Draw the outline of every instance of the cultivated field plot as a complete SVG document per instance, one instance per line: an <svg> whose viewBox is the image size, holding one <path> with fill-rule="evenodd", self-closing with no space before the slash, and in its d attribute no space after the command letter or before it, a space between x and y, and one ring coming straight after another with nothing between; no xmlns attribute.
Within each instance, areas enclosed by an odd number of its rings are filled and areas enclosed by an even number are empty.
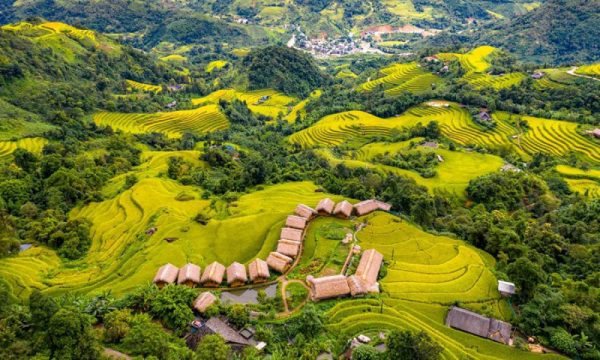
<svg viewBox="0 0 600 360"><path fill-rule="evenodd" d="M49 260L41 259L39 266L34 264L26 271L21 271L23 264L28 264L31 252L40 248L30 249L13 258L0 260L1 273L15 287L14 292L26 298L34 287L56 295L71 290L85 293L110 290L116 295L120 295L141 284L151 281L158 267L167 262L180 266L188 262L196 263L203 267L215 260L227 265L234 261L247 263L258 257L265 259L275 247L279 237L282 224L298 203L316 204L326 194L315 192L317 187L310 182L289 183L267 187L263 190L244 195L231 207L221 204L211 208L211 202L200 198L201 189L181 185L171 180L160 178L143 178L130 189L109 200L93 203L73 211L70 217L89 219L92 223L92 245L89 252L83 259L65 264L57 262L53 251L45 249ZM213 218L206 225L201 225L192 220L200 211ZM157 232L151 236L143 234L149 227L158 227ZM186 194L186 200L181 200L181 194ZM166 242L167 237L174 241Z"/></svg>
<svg viewBox="0 0 600 360"><path fill-rule="evenodd" d="M138 82L131 80L126 80L127 91L137 91L158 93L162 91L162 87L159 85L146 84L144 83Z"/></svg>
<svg viewBox="0 0 600 360"><path fill-rule="evenodd" d="M200 134L226 129L229 125L227 118L220 111L218 105L208 105L195 109L170 112L152 113L120 113L104 112L96 113L93 117L93 121L98 125L107 126L111 126L113 129L131 133L144 133L157 132L162 133L171 138L177 138L182 136L184 132Z"/></svg>
<svg viewBox="0 0 600 360"><path fill-rule="evenodd" d="M599 78L600 78L600 63L594 63L596 64L592 64L579 67L575 72L577 74L585 75L594 77Z"/></svg>
<svg viewBox="0 0 600 360"><path fill-rule="evenodd" d="M208 63L205 69L205 70L207 73L211 73L215 70L219 70L223 68L227 65L228 65L228 62L224 60L216 60L209 63Z"/></svg>
<svg viewBox="0 0 600 360"><path fill-rule="evenodd" d="M41 154L43 147L48 143L47 139L39 137L33 138L26 138L15 141L0 141L0 160L12 154L15 150L19 148L24 149L32 153L37 154Z"/></svg>
<svg viewBox="0 0 600 360"><path fill-rule="evenodd" d="M460 62L461 66L466 72L463 79L476 88L491 88L498 90L517 85L525 79L526 75L522 73L512 73L500 75L492 75L485 73L491 66L489 59L497 49L490 46L480 46L465 54L453 53L444 53L438 54L439 58L446 61L456 59Z"/></svg>
<svg viewBox="0 0 600 360"><path fill-rule="evenodd" d="M221 100L231 101L235 99L245 102L250 110L254 113L270 117L275 118L279 115L285 115L290 113L290 105L298 100L271 89L259 90L243 92L232 89L224 89L218 90L204 97L192 99L193 105L216 104Z"/></svg>
<svg viewBox="0 0 600 360"><path fill-rule="evenodd" d="M360 85L358 89L364 91L371 91L377 87L381 86L385 89L385 93L392 96L400 94L404 92L420 93L432 89L433 84L438 84L442 82L441 78L422 69L417 63L395 64L380 70L382 76L377 79L369 81Z"/></svg>
<svg viewBox="0 0 600 360"><path fill-rule="evenodd" d="M592 198L600 197L600 170L592 169L588 170L584 170L564 165L559 165L555 168L557 172L564 177L571 190L573 191Z"/></svg>
<svg viewBox="0 0 600 360"><path fill-rule="evenodd" d="M507 123L500 123L497 128L492 131L485 130L475 123L466 109L461 108L456 104L448 103L449 107L437 107L424 104L410 109L398 117L383 119L361 111L350 111L327 116L322 119L312 126L290 136L289 140L305 148L321 146L336 146L349 143L363 143L374 137L384 138L390 135L393 129L401 130L420 124L425 125L432 121L437 121L440 125L443 134L459 144L464 145L477 145L487 147L496 147L502 145L511 146L510 136L517 134L517 130Z"/></svg>
<svg viewBox="0 0 600 360"><path fill-rule="evenodd" d="M589 161L596 163L600 162L600 142L580 134L576 123L525 116L521 118L528 123L529 128L519 139L520 145L524 151L530 154L543 153L561 157L570 153L574 153Z"/></svg>

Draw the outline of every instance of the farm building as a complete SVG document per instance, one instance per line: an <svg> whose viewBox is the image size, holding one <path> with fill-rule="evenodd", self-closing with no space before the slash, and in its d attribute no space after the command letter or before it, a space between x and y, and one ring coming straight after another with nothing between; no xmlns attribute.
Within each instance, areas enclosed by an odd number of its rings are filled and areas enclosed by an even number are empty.
<svg viewBox="0 0 600 360"><path fill-rule="evenodd" d="M368 290L365 285L363 281L357 276L356 275L352 275L347 278L348 285L350 289L351 296L354 297L367 294Z"/></svg>
<svg viewBox="0 0 600 360"><path fill-rule="evenodd" d="M364 250L359 263L355 275L361 279L367 288L371 292L379 292L378 286L377 279L381 266L383 262L383 255L374 249Z"/></svg>
<svg viewBox="0 0 600 360"><path fill-rule="evenodd" d="M298 204L295 210L295 214L301 217L303 217L309 220L316 216L317 214L316 210L315 210L308 206L303 204Z"/></svg>
<svg viewBox="0 0 600 360"><path fill-rule="evenodd" d="M159 268L152 282L158 286L158 287L162 287L166 285L174 283L177 279L179 269L172 264L168 263Z"/></svg>
<svg viewBox="0 0 600 360"><path fill-rule="evenodd" d="M503 172L521 172L522 170L515 166L511 164L506 164L502 166L500 170Z"/></svg>
<svg viewBox="0 0 600 360"><path fill-rule="evenodd" d="M600 139L600 128L596 128L598 129L595 129L590 132L591 136L595 137L596 138Z"/></svg>
<svg viewBox="0 0 600 360"><path fill-rule="evenodd" d="M251 282L255 283L259 283L267 281L270 276L268 265L264 260L258 258L251 262L248 266L249 277Z"/></svg>
<svg viewBox="0 0 600 360"><path fill-rule="evenodd" d="M498 290L502 296L510 296L515 294L515 284L513 283L499 280L498 283Z"/></svg>
<svg viewBox="0 0 600 360"><path fill-rule="evenodd" d="M215 261L206 267L202 275L201 280L202 285L206 287L218 287L222 283L225 272L225 266Z"/></svg>
<svg viewBox="0 0 600 360"><path fill-rule="evenodd" d="M334 215L341 218L349 218L352 214L353 208L352 204L345 200L336 205L334 211Z"/></svg>
<svg viewBox="0 0 600 360"><path fill-rule="evenodd" d="M331 276L316 278L309 276L306 279L311 288L311 296L312 300L319 300L340 297L350 295L351 291L347 280L344 275L335 275Z"/></svg>
<svg viewBox="0 0 600 360"><path fill-rule="evenodd" d="M330 215L333 213L335 206L335 202L329 198L323 198L318 204L316 208L316 210L319 214L324 215Z"/></svg>
<svg viewBox="0 0 600 360"><path fill-rule="evenodd" d="M358 216L362 216L370 213L377 210L389 211L391 209L391 205L374 199L369 199L371 200L366 200L361 202L354 205L354 210Z"/></svg>
<svg viewBox="0 0 600 360"><path fill-rule="evenodd" d="M538 71L536 72L535 72L530 76L534 79L538 80L544 77L545 73L543 72Z"/></svg>
<svg viewBox="0 0 600 360"><path fill-rule="evenodd" d="M246 271L245 266L237 262L234 262L228 267L226 272L227 274L227 282L231 287L235 287L242 286L246 283L247 279L247 275Z"/></svg>
<svg viewBox="0 0 600 360"><path fill-rule="evenodd" d="M285 255L281 254L277 252L271 252L266 260L268 265L271 269L275 270L283 274L289 267L293 260L293 259Z"/></svg>
<svg viewBox="0 0 600 360"><path fill-rule="evenodd" d="M217 299L215 295L210 292L206 291L207 292L202 292L195 300L192 307L200 313L204 313L209 307L215 303Z"/></svg>
<svg viewBox="0 0 600 360"><path fill-rule="evenodd" d="M283 239L278 242L277 251L277 252L290 257L295 257L299 254L300 248L300 242L289 240L288 240Z"/></svg>
<svg viewBox="0 0 600 360"><path fill-rule="evenodd" d="M293 215L291 215L287 217L285 225L286 227L304 230L307 224L307 219L299 216Z"/></svg>
<svg viewBox="0 0 600 360"><path fill-rule="evenodd" d="M227 344L235 351L239 351L252 344L242 336L234 329L222 320L216 317L213 317L206 321L199 321L199 323L196 330L186 337L186 343L191 349L195 349L204 336L209 335L216 334L220 335Z"/></svg>
<svg viewBox="0 0 600 360"><path fill-rule="evenodd" d="M482 110L477 116L478 116L479 120L484 121L488 121L492 120L492 118L490 114L486 110Z"/></svg>
<svg viewBox="0 0 600 360"><path fill-rule="evenodd" d="M294 241L301 242L303 237L303 231L301 230L290 228L282 228L280 236L280 239L285 240L290 240Z"/></svg>
<svg viewBox="0 0 600 360"><path fill-rule="evenodd" d="M468 310L453 306L448 313L446 320L446 325L453 328L502 343L510 345L512 344L511 334L512 332L512 328L511 324L501 321L483 316Z"/></svg>
<svg viewBox="0 0 600 360"><path fill-rule="evenodd" d="M179 271L177 283L180 285L185 285L193 287L200 283L201 270L200 267L194 264L188 263L182 267Z"/></svg>

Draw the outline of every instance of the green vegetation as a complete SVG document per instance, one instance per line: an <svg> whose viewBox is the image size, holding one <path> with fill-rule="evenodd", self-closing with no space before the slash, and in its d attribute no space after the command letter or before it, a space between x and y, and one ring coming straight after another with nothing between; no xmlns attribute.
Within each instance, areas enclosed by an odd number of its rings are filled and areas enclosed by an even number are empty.
<svg viewBox="0 0 600 360"><path fill-rule="evenodd" d="M403 92L419 93L431 90L442 82L441 78L424 70L416 63L409 63L405 64L395 64L380 70L382 76L374 80L369 81L360 85L359 90L370 91L376 87L381 86L385 89L385 93L392 96L397 95Z"/></svg>

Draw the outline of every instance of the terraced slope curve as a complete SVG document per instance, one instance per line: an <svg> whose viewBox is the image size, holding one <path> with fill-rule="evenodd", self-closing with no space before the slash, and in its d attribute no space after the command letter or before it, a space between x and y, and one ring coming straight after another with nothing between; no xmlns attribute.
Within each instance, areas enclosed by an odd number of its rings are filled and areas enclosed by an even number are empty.
<svg viewBox="0 0 600 360"><path fill-rule="evenodd" d="M158 93L162 91L162 87L158 85L155 85L137 82L132 80L126 80L127 90L129 91L138 90L136 91L149 92Z"/></svg>
<svg viewBox="0 0 600 360"><path fill-rule="evenodd" d="M177 138L182 136L186 132L190 133L201 134L226 129L229 125L227 118L220 111L217 105L208 105L195 109L170 112L145 114L147 113L121 113L101 112L94 115L93 120L96 124L103 126L110 126L114 129L120 130L131 133L142 133L157 132L162 133L171 138Z"/></svg>
<svg viewBox="0 0 600 360"><path fill-rule="evenodd" d="M600 78L600 63L596 63L592 64L579 67L577 69L575 72L577 74L586 75L598 78Z"/></svg>
<svg viewBox="0 0 600 360"><path fill-rule="evenodd" d="M39 137L34 138L26 138L15 141L0 141L0 159L7 157L11 154L18 148L24 149L32 153L37 154L41 154L43 147L48 143L47 139Z"/></svg>
<svg viewBox="0 0 600 360"><path fill-rule="evenodd" d="M204 97L192 99L193 105L218 104L219 100L230 101L234 99L245 102L250 110L254 113L274 118L281 114L286 115L290 111L289 106L298 100L271 89L257 90L253 91L243 92L232 89L218 90Z"/></svg>
<svg viewBox="0 0 600 360"><path fill-rule="evenodd" d="M442 79L436 75L428 72L421 68L419 64L414 63L395 64L380 70L382 76L374 80L368 81L360 85L358 89L362 91L371 91L380 86L385 87L385 93L392 96L407 92L418 93L431 90L433 85L441 83Z"/></svg>

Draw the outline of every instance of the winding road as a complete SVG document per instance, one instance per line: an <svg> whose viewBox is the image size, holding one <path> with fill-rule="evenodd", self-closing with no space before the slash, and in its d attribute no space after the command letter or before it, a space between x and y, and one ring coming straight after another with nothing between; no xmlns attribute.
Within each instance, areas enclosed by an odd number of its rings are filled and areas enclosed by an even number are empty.
<svg viewBox="0 0 600 360"><path fill-rule="evenodd" d="M574 72L579 68L575 66L574 67L567 71L566 72L570 75L578 77L585 78L597 81L600 81L600 79L590 76L586 75L578 74Z"/></svg>

